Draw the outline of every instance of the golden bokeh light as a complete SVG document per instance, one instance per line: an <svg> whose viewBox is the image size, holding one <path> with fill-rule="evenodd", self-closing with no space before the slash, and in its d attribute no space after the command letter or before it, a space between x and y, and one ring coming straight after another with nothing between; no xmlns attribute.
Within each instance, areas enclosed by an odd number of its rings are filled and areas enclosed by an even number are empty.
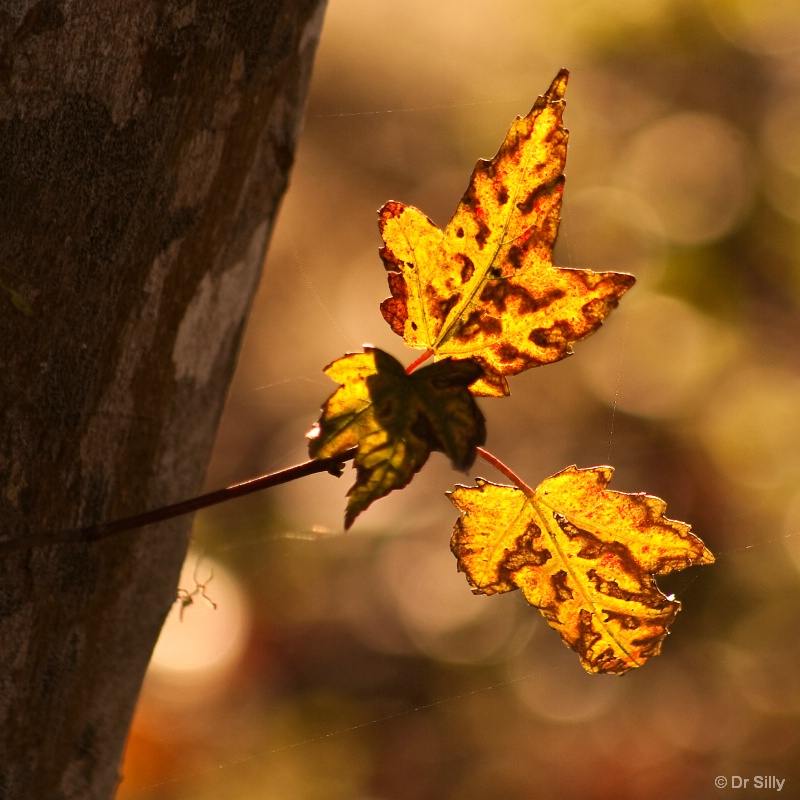
<svg viewBox="0 0 800 800"><path fill-rule="evenodd" d="M735 336L720 324L705 316L681 300L664 295L644 291L633 295L620 314L606 325L603 335L586 344L591 354L580 362L580 368L593 392L607 404L630 413L655 418L693 415L702 407L706 393L721 371L729 367L736 348Z"/></svg>
<svg viewBox="0 0 800 800"><path fill-rule="evenodd" d="M636 136L624 161L622 181L654 209L668 238L681 245L695 245L718 239L730 231L742 217L752 199L753 187L750 158L744 137L734 126L722 119L706 113L683 112L670 115L651 124Z"/></svg>
<svg viewBox="0 0 800 800"><path fill-rule="evenodd" d="M754 53L774 56L797 52L800 47L800 6L793 0L760 0L756 3L751 0L706 0L705 4L710 17L724 37L737 46Z"/></svg>
<svg viewBox="0 0 800 800"><path fill-rule="evenodd" d="M754 364L734 370L713 390L701 416L697 421L697 434L722 474L734 484L750 490L772 490L796 484L800 470L800 375L782 367Z"/></svg>

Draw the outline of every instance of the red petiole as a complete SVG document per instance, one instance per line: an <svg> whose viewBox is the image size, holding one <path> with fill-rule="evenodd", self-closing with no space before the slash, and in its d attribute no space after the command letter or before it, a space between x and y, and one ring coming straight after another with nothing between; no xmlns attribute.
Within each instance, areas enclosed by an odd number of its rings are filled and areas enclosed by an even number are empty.
<svg viewBox="0 0 800 800"><path fill-rule="evenodd" d="M410 374L434 354L432 350L426 350L423 354L410 364L406 369L406 374Z"/></svg>
<svg viewBox="0 0 800 800"><path fill-rule="evenodd" d="M499 471L528 496L533 496L534 490L530 487L503 462L487 450L481 447L477 447L476 450L479 457Z"/></svg>

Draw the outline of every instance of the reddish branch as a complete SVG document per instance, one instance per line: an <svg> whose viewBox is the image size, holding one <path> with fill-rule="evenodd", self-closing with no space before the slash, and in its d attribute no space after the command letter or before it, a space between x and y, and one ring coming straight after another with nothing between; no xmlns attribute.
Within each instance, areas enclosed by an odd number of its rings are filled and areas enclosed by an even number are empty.
<svg viewBox="0 0 800 800"><path fill-rule="evenodd" d="M338 456L322 459L313 459L292 467L170 505L125 518L86 527L5 540L0 543L0 556L12 552L45 546L93 542L167 520L314 474L326 472L340 478L346 462L353 459L356 452L354 448ZM477 454L485 461L497 469L523 491L532 496L533 491L502 461L481 447L476 447ZM426 353L416 364L425 360L432 354Z"/></svg>
<svg viewBox="0 0 800 800"><path fill-rule="evenodd" d="M171 505L149 511L130 517L96 525L53 533L39 534L0 542L0 555L29 548L61 544L88 543L194 512L214 505L317 473L328 472L338 477L342 474L345 463L355 456L354 448L336 457L310 460L295 466Z"/></svg>

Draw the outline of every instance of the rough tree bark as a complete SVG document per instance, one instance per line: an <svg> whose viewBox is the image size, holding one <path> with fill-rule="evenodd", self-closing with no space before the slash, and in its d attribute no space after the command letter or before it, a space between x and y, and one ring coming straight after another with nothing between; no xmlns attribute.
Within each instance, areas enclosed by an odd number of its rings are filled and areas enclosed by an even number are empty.
<svg viewBox="0 0 800 800"><path fill-rule="evenodd" d="M243 327L291 162L325 0L19 0L0 12L0 540L114 519L193 495L200 488ZM190 525L180 520L93 544L40 547L4 555L0 564L0 798L109 798L115 791L125 737L149 656L175 592Z"/></svg>

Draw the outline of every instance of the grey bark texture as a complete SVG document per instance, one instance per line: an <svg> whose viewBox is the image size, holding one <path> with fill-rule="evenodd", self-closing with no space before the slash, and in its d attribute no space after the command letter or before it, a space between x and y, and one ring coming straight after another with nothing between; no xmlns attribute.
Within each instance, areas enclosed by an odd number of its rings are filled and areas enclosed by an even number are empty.
<svg viewBox="0 0 800 800"><path fill-rule="evenodd" d="M291 163L323 14L324 0L15 0L0 9L0 539L7 540L123 517L193 495L200 489L244 325ZM5 554L0 562L0 799L110 798L115 794L126 734L153 645L172 602L188 541L189 521L175 521L92 544L49 546Z"/></svg>

